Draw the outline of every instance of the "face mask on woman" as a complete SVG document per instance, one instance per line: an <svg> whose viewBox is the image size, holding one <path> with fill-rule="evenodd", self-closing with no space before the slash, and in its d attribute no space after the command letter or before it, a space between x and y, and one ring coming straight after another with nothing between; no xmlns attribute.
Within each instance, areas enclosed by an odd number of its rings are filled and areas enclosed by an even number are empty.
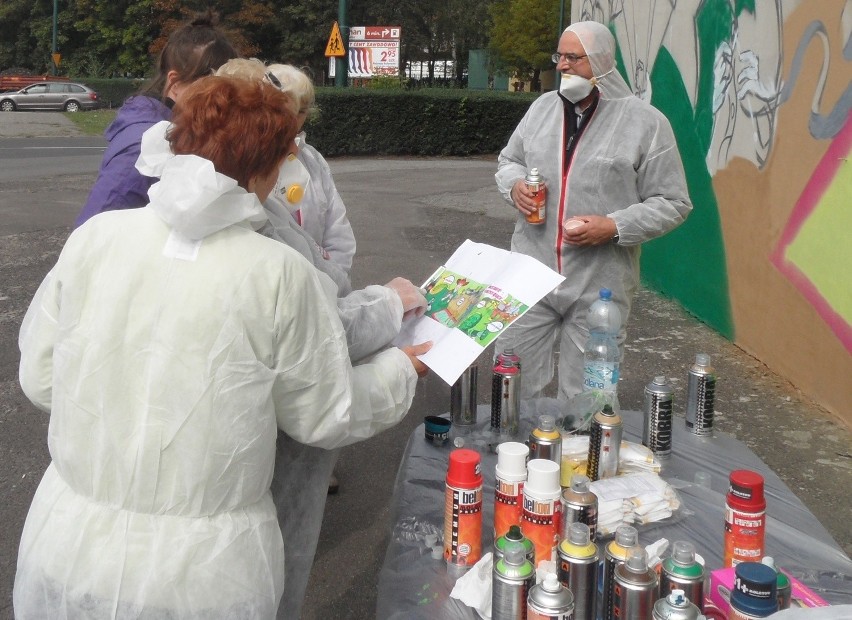
<svg viewBox="0 0 852 620"><path fill-rule="evenodd" d="M276 190L283 198L285 203L292 212L298 208L298 204L302 201L310 179L310 174L303 164L298 160L295 154L291 154L286 159L282 166Z"/></svg>

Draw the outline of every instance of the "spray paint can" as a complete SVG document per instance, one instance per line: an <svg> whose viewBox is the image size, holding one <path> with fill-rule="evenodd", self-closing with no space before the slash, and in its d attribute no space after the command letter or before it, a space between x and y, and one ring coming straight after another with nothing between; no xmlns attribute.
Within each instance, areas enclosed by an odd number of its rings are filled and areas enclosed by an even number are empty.
<svg viewBox="0 0 852 620"><path fill-rule="evenodd" d="M539 173L538 168L531 168L527 173L525 177L525 182L526 186L533 194L533 199L535 203L535 210L525 216L527 222L531 224L538 225L543 224L546 219L546 187L543 179Z"/></svg>
<svg viewBox="0 0 852 620"><path fill-rule="evenodd" d="M769 556L765 556L760 562L774 569L777 575L776 586L778 606L779 611L787 609L791 606L791 582L788 576L777 567L773 557Z"/></svg>
<svg viewBox="0 0 852 620"><path fill-rule="evenodd" d="M520 524L521 520L523 493L523 487L527 477L527 469L526 464L529 453L529 449L526 445L519 442L504 442L497 445L497 464L495 468L494 525L494 541L509 531L510 526Z"/></svg>
<svg viewBox="0 0 852 620"><path fill-rule="evenodd" d="M527 599L529 591L535 583L536 574L532 563L526 559L523 547L514 543L507 546L504 556L494 562L492 576L492 620L526 620Z"/></svg>
<svg viewBox="0 0 852 620"><path fill-rule="evenodd" d="M559 483L559 465L550 460L536 459L528 462L528 477L523 489L523 504L521 530L534 544L535 548L536 568L544 561L555 561L561 526L561 487Z"/></svg>
<svg viewBox="0 0 852 620"><path fill-rule="evenodd" d="M528 442L530 453L530 459L546 459L554 462L561 466L562 446L561 433L556 428L554 416L549 415L543 415L539 417L539 425L531 431Z"/></svg>
<svg viewBox="0 0 852 620"><path fill-rule="evenodd" d="M574 620L574 598L570 590L562 585L554 573L548 573L543 582L532 587L528 595L527 610L527 620Z"/></svg>
<svg viewBox="0 0 852 620"><path fill-rule="evenodd" d="M477 418L477 397L478 369L477 365L471 365L465 370L451 387L450 404L450 409L453 428L457 429L476 426Z"/></svg>
<svg viewBox="0 0 852 620"><path fill-rule="evenodd" d="M655 570L648 567L647 553L642 547L637 546L630 549L626 562L616 567L614 577L614 618L621 620L651 620L655 602L660 598L658 578Z"/></svg>
<svg viewBox="0 0 852 620"><path fill-rule="evenodd" d="M710 356L700 352L695 358L695 363L689 368L688 375L686 417L686 426L692 433L702 436L712 434L714 413L714 405L716 382L715 370L710 366Z"/></svg>
<svg viewBox="0 0 852 620"><path fill-rule="evenodd" d="M506 534L495 539L494 544L494 560L504 557L506 548L512 544L520 544L525 551L526 558L535 566L535 549L533 543L523 535L519 525L511 525Z"/></svg>
<svg viewBox="0 0 852 620"><path fill-rule="evenodd" d="M573 474L569 488L563 490L561 498L562 506L562 526L561 537L566 539L571 524L577 522L586 524L590 532L590 536L593 541L596 535L598 515L598 498L589 488L590 481L588 477L580 474Z"/></svg>
<svg viewBox="0 0 852 620"><path fill-rule="evenodd" d="M515 360L502 354L497 356L493 370L492 379L491 429L502 434L513 436L517 433L520 413L520 370Z"/></svg>
<svg viewBox="0 0 852 620"><path fill-rule="evenodd" d="M699 608L688 599L682 590L675 589L666 596L660 599L654 604L652 620L698 620L703 617Z"/></svg>
<svg viewBox="0 0 852 620"><path fill-rule="evenodd" d="M589 527L585 523L575 522L570 525L567 536L560 542L558 549L558 562L557 575L562 585L568 588L574 596L575 611L573 620L595 620L595 601L597 590L598 566L599 555L597 545L591 540Z"/></svg>
<svg viewBox="0 0 852 620"><path fill-rule="evenodd" d="M642 444L650 449L658 460L665 460L671 456L672 446L672 412L673 390L666 380L666 376L657 376L644 387L644 416Z"/></svg>
<svg viewBox="0 0 852 620"><path fill-rule="evenodd" d="M777 576L775 570L759 562L743 562L735 566L735 574L734 585L730 593L730 603L729 620L753 620L767 617L778 611L777 596Z"/></svg>
<svg viewBox="0 0 852 620"><path fill-rule="evenodd" d="M602 409L593 415L590 432L587 473L590 480L594 481L615 476L618 470L620 447L623 427L621 417L613 411L610 405L604 405Z"/></svg>
<svg viewBox="0 0 852 620"><path fill-rule="evenodd" d="M609 620L613 619L614 607L615 573L616 568L627 560L629 550L638 544L638 531L633 526L621 525L616 529L615 538L604 547L603 560L600 565L600 571L598 582L599 603L600 617L604 620Z"/></svg>
<svg viewBox="0 0 852 620"><path fill-rule="evenodd" d="M454 450L450 453L448 471L446 479L444 536L443 555L452 576L463 574L481 558L482 548L482 480L480 454L476 451L462 448Z"/></svg>
<svg viewBox="0 0 852 620"><path fill-rule="evenodd" d="M764 496L764 478L759 474L749 470L735 470L729 474L729 488L726 498L724 534L724 567L734 566L741 562L759 562L764 554L766 514L766 502Z"/></svg>
<svg viewBox="0 0 852 620"><path fill-rule="evenodd" d="M696 559L694 545L687 541L674 541L671 556L663 561L660 573L660 596L666 596L675 591L681 591L686 598L703 610L704 592L704 583L706 575L704 568Z"/></svg>

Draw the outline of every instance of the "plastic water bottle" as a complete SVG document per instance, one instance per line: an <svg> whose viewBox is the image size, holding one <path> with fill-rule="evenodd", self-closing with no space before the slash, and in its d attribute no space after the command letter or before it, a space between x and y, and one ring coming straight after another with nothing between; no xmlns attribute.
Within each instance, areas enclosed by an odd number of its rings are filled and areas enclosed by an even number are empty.
<svg viewBox="0 0 852 620"><path fill-rule="evenodd" d="M612 293L608 288L601 288L599 294L599 298L591 305L587 314L587 323L590 334L584 350L584 373L583 384L584 390L595 390L609 392L616 392L619 375L620 354L617 342L617 337L621 327L621 317L619 309L611 299Z"/></svg>

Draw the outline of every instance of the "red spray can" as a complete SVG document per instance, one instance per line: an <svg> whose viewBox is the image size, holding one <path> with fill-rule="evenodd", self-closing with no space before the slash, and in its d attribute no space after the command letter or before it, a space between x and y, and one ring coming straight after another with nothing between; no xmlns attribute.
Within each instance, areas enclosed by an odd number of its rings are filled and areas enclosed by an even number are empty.
<svg viewBox="0 0 852 620"><path fill-rule="evenodd" d="M730 473L729 480L730 485L726 498L724 548L724 566L728 567L737 565L741 562L760 562L764 554L765 525L766 521L765 517L766 503L764 496L764 478L759 474L749 470L735 470Z"/></svg>
<svg viewBox="0 0 852 620"><path fill-rule="evenodd" d="M446 481L444 539L443 554L450 571L457 576L471 567L481 558L482 550L482 480L480 455L477 451L461 448L450 453L448 471Z"/></svg>

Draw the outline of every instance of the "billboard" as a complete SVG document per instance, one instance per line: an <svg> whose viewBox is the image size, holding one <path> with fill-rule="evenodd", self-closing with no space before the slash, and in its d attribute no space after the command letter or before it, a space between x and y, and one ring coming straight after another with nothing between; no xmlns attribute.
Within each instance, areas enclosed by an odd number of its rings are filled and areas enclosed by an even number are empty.
<svg viewBox="0 0 852 620"><path fill-rule="evenodd" d="M399 76L399 57L401 30L399 26L365 26L360 27L351 27L349 32L348 53L348 74L350 78L368 78L376 76Z"/></svg>

